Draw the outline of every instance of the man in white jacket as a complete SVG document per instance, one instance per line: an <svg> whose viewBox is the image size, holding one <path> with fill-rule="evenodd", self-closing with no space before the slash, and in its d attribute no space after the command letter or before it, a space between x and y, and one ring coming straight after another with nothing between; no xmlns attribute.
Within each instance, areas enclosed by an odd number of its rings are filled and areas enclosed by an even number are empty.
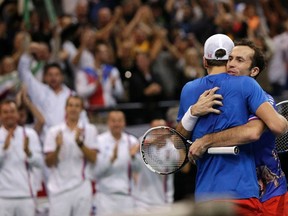
<svg viewBox="0 0 288 216"><path fill-rule="evenodd" d="M56 63L50 63L46 65L45 64L43 78L44 82L41 82L34 77L30 69L30 66L33 60L33 56L27 53L26 53L21 56L20 61L18 67L18 71L20 80L27 86L27 91L29 96L31 100L43 115L45 119L45 123L41 137L41 141L43 141L46 133L49 128L64 121L65 119L65 105L67 98L75 93L64 84L64 76L61 67ZM38 47L37 43L32 43L30 47L30 51L36 57L41 54ZM87 122L88 120L85 110L81 114L81 119Z"/></svg>
<svg viewBox="0 0 288 216"><path fill-rule="evenodd" d="M97 154L96 151L96 144L97 130L94 125L87 123L83 123L80 119L80 114L83 108L83 102L81 98L77 96L71 96L67 99L66 108L66 120L59 124L52 127L48 130L44 145L44 152L46 156L45 160L46 164L49 168L47 185L50 204L50 216L70 215L71 216L89 216L92 205L92 184L88 178L91 167L95 163Z"/></svg>
<svg viewBox="0 0 288 216"><path fill-rule="evenodd" d="M97 164L94 170L94 178L96 181L96 192L93 203L96 210L96 215L119 214L126 212L131 212L133 208L133 200L131 195L132 185L132 174L134 162L134 157L139 147L138 141L136 137L125 132L124 133L125 125L125 116L123 112L118 110L114 110L109 112L107 121L109 130L99 135L97 145L99 152L97 156Z"/></svg>
<svg viewBox="0 0 288 216"><path fill-rule="evenodd" d="M11 100L6 100L1 103L0 110L0 120L1 124L0 131L0 203L1 215L10 216L35 216L35 205L34 198L36 194L36 190L35 183L33 179L33 168L40 167L43 161L39 139L36 133L33 129L23 127L18 125L19 117L16 102Z"/></svg>

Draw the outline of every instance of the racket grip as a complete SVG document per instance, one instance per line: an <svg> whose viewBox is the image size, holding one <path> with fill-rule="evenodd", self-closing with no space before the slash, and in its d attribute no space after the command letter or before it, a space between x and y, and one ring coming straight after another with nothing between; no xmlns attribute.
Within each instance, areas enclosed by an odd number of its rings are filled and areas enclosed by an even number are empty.
<svg viewBox="0 0 288 216"><path fill-rule="evenodd" d="M214 147L208 148L208 154L230 154L235 155L239 154L239 147L237 146L233 146L231 147Z"/></svg>

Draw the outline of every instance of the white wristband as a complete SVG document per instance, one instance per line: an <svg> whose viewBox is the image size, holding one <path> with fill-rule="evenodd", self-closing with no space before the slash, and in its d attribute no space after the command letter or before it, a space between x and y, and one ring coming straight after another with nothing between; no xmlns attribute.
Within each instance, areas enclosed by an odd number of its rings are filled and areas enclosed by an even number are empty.
<svg viewBox="0 0 288 216"><path fill-rule="evenodd" d="M190 106L186 113L184 115L182 119L181 120L182 125L186 131L191 131L193 130L196 123L198 119L198 117L196 116L191 115L191 114L190 110L192 106Z"/></svg>

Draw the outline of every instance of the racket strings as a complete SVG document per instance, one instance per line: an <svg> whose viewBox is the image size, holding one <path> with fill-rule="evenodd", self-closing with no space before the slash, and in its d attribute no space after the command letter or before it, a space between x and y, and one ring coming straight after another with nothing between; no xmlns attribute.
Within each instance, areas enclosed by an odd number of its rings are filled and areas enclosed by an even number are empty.
<svg viewBox="0 0 288 216"><path fill-rule="evenodd" d="M280 153L283 152L287 152L288 150L288 133L286 132L285 134L276 137L276 151ZM280 103L278 106L277 104L278 113L285 117L288 121L288 102L284 103Z"/></svg>
<svg viewBox="0 0 288 216"><path fill-rule="evenodd" d="M152 170L164 174L171 173L179 169L183 164L186 158L182 155L186 155L186 148L185 144L181 138L170 131L166 129L157 129L154 131L152 131L143 138L142 145L142 150L141 148L143 158L145 163L149 165Z"/></svg>

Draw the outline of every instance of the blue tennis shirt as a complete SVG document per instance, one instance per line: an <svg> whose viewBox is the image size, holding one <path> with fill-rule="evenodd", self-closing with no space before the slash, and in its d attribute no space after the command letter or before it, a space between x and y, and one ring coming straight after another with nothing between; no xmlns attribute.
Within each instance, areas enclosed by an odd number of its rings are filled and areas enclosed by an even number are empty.
<svg viewBox="0 0 288 216"><path fill-rule="evenodd" d="M177 120L180 121L183 116L190 106L196 103L199 97L204 91L217 86L221 88L216 93L223 95L223 106L218 108L222 114L209 114L198 119L191 136L192 141L207 134L220 131L229 128L247 123L250 115L255 113L261 104L268 101L265 93L256 81L246 76L231 76L223 72L222 74L210 75L187 83L182 89L178 116ZM205 153L201 159L197 160L197 171L195 197L195 201L203 201L215 199L223 199L227 198L240 199L255 197L259 198L259 190L256 173L255 157L252 144L239 146L241 152L237 155L212 155Z"/></svg>
<svg viewBox="0 0 288 216"><path fill-rule="evenodd" d="M263 190L260 195L260 202L264 202L268 200L273 197L282 195L287 192L287 184L285 175L281 167L281 163L275 148L275 135L267 128L262 135L259 140L254 143L253 146L255 150L255 156L257 169L257 173L258 179L262 180ZM275 100L268 94L267 95L270 103L276 110ZM252 116L249 120L259 119L257 116Z"/></svg>

